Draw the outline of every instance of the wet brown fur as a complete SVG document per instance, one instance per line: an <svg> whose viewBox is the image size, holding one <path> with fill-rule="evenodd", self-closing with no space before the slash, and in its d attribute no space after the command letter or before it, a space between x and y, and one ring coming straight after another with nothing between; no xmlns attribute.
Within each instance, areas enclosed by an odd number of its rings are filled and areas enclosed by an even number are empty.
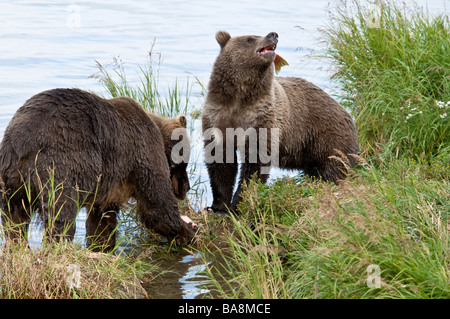
<svg viewBox="0 0 450 319"><path fill-rule="evenodd" d="M289 169L301 169L308 175L336 183L345 176L345 166L329 157L336 155L336 149L344 154L357 154L359 150L357 134L353 120L347 111L319 87L301 78L287 77L275 77L273 59L258 55L257 51L261 48L276 42L268 37L252 36L231 37L226 31L219 31L216 35L221 51L214 64L210 80L202 118L203 131L210 128L218 128L222 133L225 145L225 128L276 128L280 129L279 150L279 167ZM233 188L238 170L237 163L212 163L207 165L213 196L213 204L211 208L215 211L235 210L240 200L241 184L255 173L265 183L269 174L261 174L261 163L249 163L246 159L241 167L241 174L237 191L233 197ZM204 139L205 147L215 139ZM267 141L270 146L270 134Z"/></svg>
<svg viewBox="0 0 450 319"><path fill-rule="evenodd" d="M77 211L76 200L89 211L86 223L87 243L110 251L115 245L115 232L118 210L133 197L137 203L137 211L146 227L182 244L189 243L194 234L193 229L181 220L175 195L183 199L190 185L185 170L187 163L175 164L171 162L168 141L172 129L186 127L186 118L168 119L146 113L138 103L127 97L120 97L107 100L78 89L54 89L39 93L28 100L14 115L5 132L0 148L0 175L3 191L1 203L3 221L12 225L22 224L17 231L7 226L9 239L24 236L33 210L39 210L46 224L49 238L59 238L72 239L75 231L74 221ZM62 190L56 192L62 196L53 202L53 207L47 207L49 201L46 183L49 177L49 171L53 175L54 185L63 185ZM23 187L24 183L29 186L32 200L38 199L31 204ZM52 225L50 215L59 213Z"/></svg>

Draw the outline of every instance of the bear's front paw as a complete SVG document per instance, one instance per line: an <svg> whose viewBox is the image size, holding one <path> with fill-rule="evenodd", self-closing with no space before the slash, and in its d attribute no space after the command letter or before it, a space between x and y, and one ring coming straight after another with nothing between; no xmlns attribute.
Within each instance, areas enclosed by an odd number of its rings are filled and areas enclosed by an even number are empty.
<svg viewBox="0 0 450 319"><path fill-rule="evenodd" d="M181 231L177 237L177 244L180 245L187 245L194 241L195 236L199 229L199 226L190 219L189 217L185 216L181 216L181 218L183 222Z"/></svg>
<svg viewBox="0 0 450 319"><path fill-rule="evenodd" d="M189 216L182 215L181 218L186 224L191 225L191 227L197 229L198 227L199 226L188 217Z"/></svg>

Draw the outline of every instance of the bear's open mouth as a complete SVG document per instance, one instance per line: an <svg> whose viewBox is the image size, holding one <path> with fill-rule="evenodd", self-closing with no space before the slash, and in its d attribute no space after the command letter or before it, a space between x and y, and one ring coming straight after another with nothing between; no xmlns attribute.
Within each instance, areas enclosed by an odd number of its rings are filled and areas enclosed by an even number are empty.
<svg viewBox="0 0 450 319"><path fill-rule="evenodd" d="M257 51L258 55L265 55L263 54L274 52L275 48L276 50L276 45L268 45L270 46L266 46L262 48Z"/></svg>

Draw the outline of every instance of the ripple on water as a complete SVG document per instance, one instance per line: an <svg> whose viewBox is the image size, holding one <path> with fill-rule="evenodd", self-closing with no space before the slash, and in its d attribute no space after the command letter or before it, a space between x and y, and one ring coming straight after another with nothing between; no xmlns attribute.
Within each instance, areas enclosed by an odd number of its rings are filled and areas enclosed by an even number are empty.
<svg viewBox="0 0 450 319"><path fill-rule="evenodd" d="M194 264L188 267L185 273L179 280L181 284L182 298L185 299L195 299L195 298L210 292L211 291L204 286L210 283L210 281L208 277L205 273L206 268L211 262L203 263L204 254L197 253L192 255L190 254L183 257L179 262L183 264Z"/></svg>

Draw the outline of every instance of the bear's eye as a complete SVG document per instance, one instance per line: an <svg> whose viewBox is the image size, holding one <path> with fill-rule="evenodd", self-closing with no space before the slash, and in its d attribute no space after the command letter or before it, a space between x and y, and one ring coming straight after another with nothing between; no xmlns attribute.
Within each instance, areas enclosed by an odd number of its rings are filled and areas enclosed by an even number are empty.
<svg viewBox="0 0 450 319"><path fill-rule="evenodd" d="M250 44L254 43L254 39L253 38L249 38L248 37L247 42Z"/></svg>

